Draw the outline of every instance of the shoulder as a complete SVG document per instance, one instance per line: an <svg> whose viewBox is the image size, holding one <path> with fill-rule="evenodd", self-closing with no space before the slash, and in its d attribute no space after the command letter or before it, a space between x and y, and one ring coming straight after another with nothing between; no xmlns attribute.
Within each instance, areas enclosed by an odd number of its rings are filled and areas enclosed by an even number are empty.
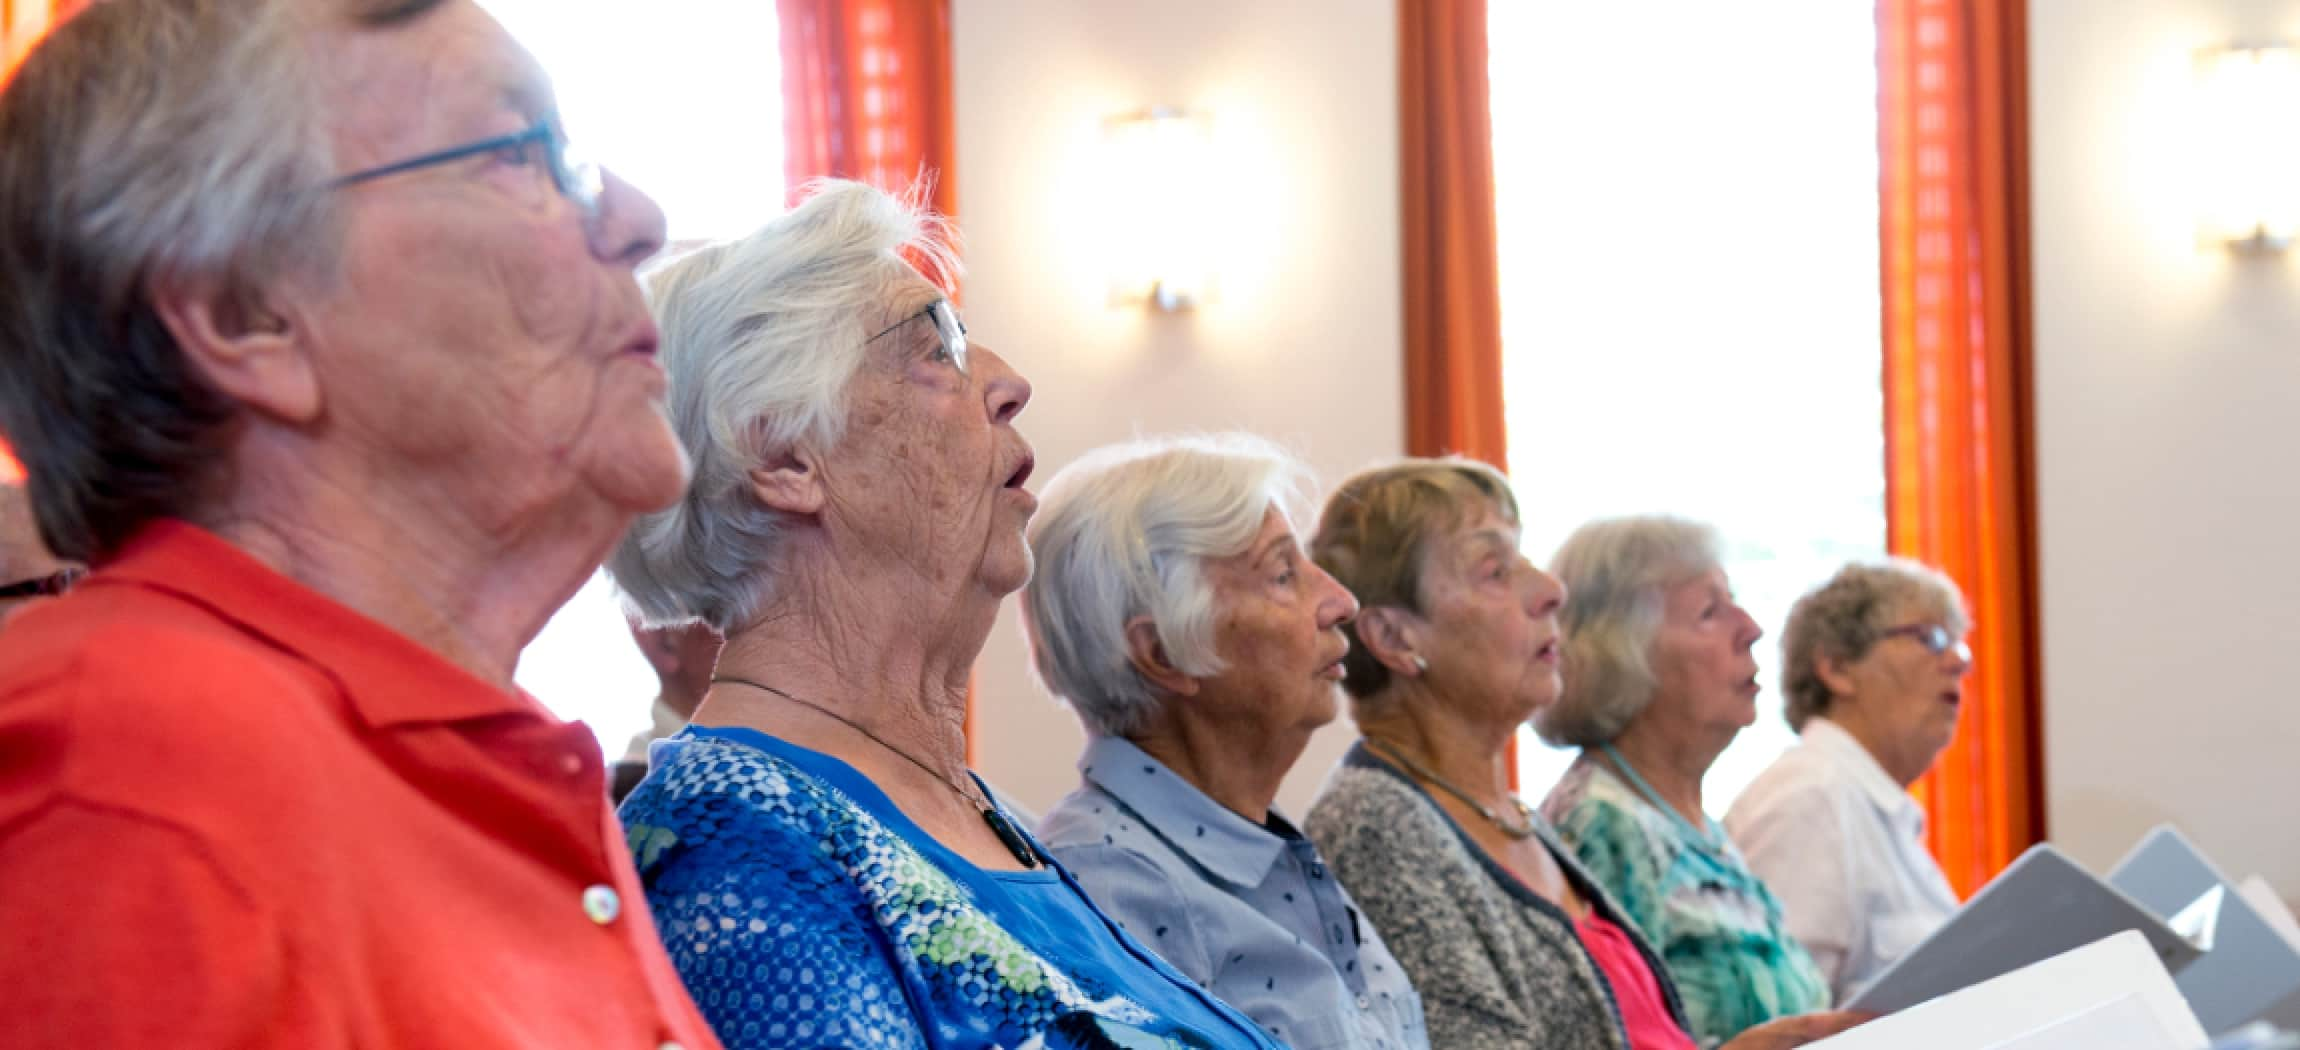
<svg viewBox="0 0 2300 1050"><path fill-rule="evenodd" d="M12 619L5 645L0 645L0 754L14 756L0 782L0 827L65 797L121 812L201 826L243 822L256 811L286 818L347 749L360 747L333 681L317 668L187 601L123 585L89 588Z"/></svg>
<svg viewBox="0 0 2300 1050"><path fill-rule="evenodd" d="M1859 800L1860 788L1800 746L1785 753L1749 784L1731 806L1724 820L1730 834L1746 849L1751 837L1764 837L1769 830L1787 830L1792 823L1801 837L1826 829L1811 825L1817 821L1833 826L1840 818L1844 806Z"/></svg>
<svg viewBox="0 0 2300 1050"><path fill-rule="evenodd" d="M1123 804L1089 781L1060 800L1040 819L1034 833L1051 851L1093 843L1104 843L1114 837L1120 814L1126 810Z"/></svg>
<svg viewBox="0 0 2300 1050"><path fill-rule="evenodd" d="M1346 764L1337 769L1313 803L1305 821L1305 830L1327 857L1379 846L1384 854L1403 861L1405 854L1432 854L1460 846L1443 812L1412 784L1381 768Z"/></svg>

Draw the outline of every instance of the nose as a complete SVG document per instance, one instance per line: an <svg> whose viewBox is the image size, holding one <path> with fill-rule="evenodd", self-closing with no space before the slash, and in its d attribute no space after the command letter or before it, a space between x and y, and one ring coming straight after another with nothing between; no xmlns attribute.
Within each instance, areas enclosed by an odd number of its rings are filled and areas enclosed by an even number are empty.
<svg viewBox="0 0 2300 1050"><path fill-rule="evenodd" d="M1736 602L1733 606L1734 614L1741 620L1741 631L1737 636L1740 645L1745 648L1754 646L1764 635L1764 629L1747 610Z"/></svg>
<svg viewBox="0 0 2300 1050"><path fill-rule="evenodd" d="M1967 642L1960 640L1947 650L1946 654L1950 659L1956 676L1961 677L1970 670L1973 660L1972 650Z"/></svg>
<svg viewBox="0 0 2300 1050"><path fill-rule="evenodd" d="M987 409L994 424L1010 424L1026 407L1032 396L1032 387L1028 380L1015 370L998 354L978 343L970 345L970 352L977 358L985 380L984 386Z"/></svg>
<svg viewBox="0 0 2300 1050"><path fill-rule="evenodd" d="M1560 579L1528 561L1530 585L1526 590L1528 613L1536 618L1553 615L1561 609L1569 594L1569 589Z"/></svg>
<svg viewBox="0 0 2300 1050"><path fill-rule="evenodd" d="M660 207L642 191L609 171L601 171L602 188L596 209L586 222L586 233L590 250L596 259L610 264L634 268L661 249L666 239L666 219Z"/></svg>
<svg viewBox="0 0 2300 1050"><path fill-rule="evenodd" d="M1359 603L1352 593L1321 567L1305 560L1316 581L1324 592L1317 607L1318 623L1321 629L1336 628L1354 619L1359 611Z"/></svg>

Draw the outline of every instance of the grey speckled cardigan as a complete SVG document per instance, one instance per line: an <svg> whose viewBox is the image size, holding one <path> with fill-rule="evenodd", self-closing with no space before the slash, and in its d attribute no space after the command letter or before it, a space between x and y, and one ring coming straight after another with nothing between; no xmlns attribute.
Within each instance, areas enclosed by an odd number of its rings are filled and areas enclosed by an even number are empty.
<svg viewBox="0 0 2300 1050"><path fill-rule="evenodd" d="M1309 811L1305 830L1406 971L1423 1000L1431 1045L1442 1050L1533 1047L1542 1050L1629 1050L1611 987L1583 947L1567 915L1500 867L1412 780L1359 745L1347 754ZM1634 941L1663 990L1671 1014L1685 1027L1684 1009L1666 969L1633 925L1546 827L1540 827L1541 840L1585 899Z"/></svg>

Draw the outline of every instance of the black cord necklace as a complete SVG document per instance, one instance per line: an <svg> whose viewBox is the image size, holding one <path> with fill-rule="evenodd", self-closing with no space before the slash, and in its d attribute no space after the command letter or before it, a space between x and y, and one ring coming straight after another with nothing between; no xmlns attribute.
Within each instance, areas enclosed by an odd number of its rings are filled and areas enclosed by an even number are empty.
<svg viewBox="0 0 2300 1050"><path fill-rule="evenodd" d="M985 792L980 798L968 792L955 781L932 768L902 749L894 746L854 721L834 711L766 684L735 676L713 676L711 682L743 685L769 693L827 716L851 728L884 749L908 762L951 790L967 803L976 807L985 825L1026 869L1037 869L1041 862L1024 835Z"/></svg>

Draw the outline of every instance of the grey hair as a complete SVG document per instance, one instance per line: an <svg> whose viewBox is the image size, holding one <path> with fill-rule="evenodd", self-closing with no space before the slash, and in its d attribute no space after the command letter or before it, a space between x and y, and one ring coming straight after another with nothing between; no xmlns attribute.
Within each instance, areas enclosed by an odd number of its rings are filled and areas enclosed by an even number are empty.
<svg viewBox="0 0 2300 1050"><path fill-rule="evenodd" d="M1959 587L1948 576L1920 562L1898 557L1847 564L1823 584L1799 598L1790 611L1782 636L1784 715L1791 728L1801 730L1812 716L1826 713L1835 697L1818 671L1823 658L1847 665L1865 657L1884 631L1899 625L1887 621L1887 616L1904 615L1912 605L1922 609L1956 635L1962 635L1970 624Z"/></svg>
<svg viewBox="0 0 2300 1050"><path fill-rule="evenodd" d="M1124 737L1144 729L1161 699L1131 662L1126 635L1128 621L1148 616L1171 663L1183 673L1202 678L1223 670L1215 639L1216 599L1204 566L1248 550L1272 508L1295 520L1306 505L1309 473L1295 458L1267 440L1236 434L1152 439L1097 449L1065 468L1047 484L1029 532L1036 570L1023 595L1024 620L1037 673L1048 691L1071 707L1090 734Z"/></svg>
<svg viewBox="0 0 2300 1050"><path fill-rule="evenodd" d="M1662 623L1666 590L1721 565L1723 545L1719 532L1706 524L1672 516L1648 515L1591 521L1572 533L1553 556L1551 570L1572 596L1561 610L1563 689L1557 701L1536 713L1533 725L1542 739L1554 746L1593 747L1613 741L1653 699L1656 681L1650 662L1650 649Z"/></svg>
<svg viewBox="0 0 2300 1050"><path fill-rule="evenodd" d="M41 42L0 97L0 279L0 423L27 469L42 537L59 556L100 563L146 522L164 516L198 517L225 479L228 445L240 421L238 405L204 381L162 323L146 289L159 278L215 284L229 297L249 296L266 281L334 258L340 233L334 198L321 191L334 161L313 84L312 32L326 17L282 0L111 0L90 5ZM373 28L380 14L350 3L326 7L344 27Z"/></svg>
<svg viewBox="0 0 2300 1050"><path fill-rule="evenodd" d="M786 515L757 501L749 481L752 470L782 452L804 445L825 449L839 442L846 424L846 392L865 359L866 324L895 287L922 276L947 291L961 271L949 222L921 205L923 187L901 197L853 181L821 180L809 185L805 201L748 236L697 250L656 270L647 282L649 301L661 329L660 358L669 375L668 416L693 467L691 486L679 504L641 517L608 559L607 568L636 616L651 626L700 619L725 634L749 624L772 599Z"/></svg>

